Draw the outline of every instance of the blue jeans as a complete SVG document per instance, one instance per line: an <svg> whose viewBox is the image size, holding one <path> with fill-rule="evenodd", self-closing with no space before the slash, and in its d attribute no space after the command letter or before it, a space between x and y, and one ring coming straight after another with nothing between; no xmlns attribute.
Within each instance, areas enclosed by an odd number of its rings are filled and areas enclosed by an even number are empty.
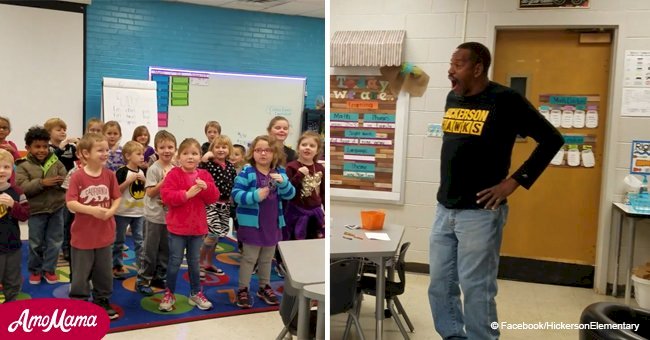
<svg viewBox="0 0 650 340"><path fill-rule="evenodd" d="M116 236L112 251L113 259L113 267L120 267L123 265L122 252L123 254L122 247L125 242L127 226L131 225L132 236L135 246L135 258L134 262L139 268L142 255L143 241L143 235L144 217L131 217L115 215L116 229Z"/></svg>
<svg viewBox="0 0 650 340"><path fill-rule="evenodd" d="M201 292L200 275L199 263L200 255L200 249L203 244L203 236L190 236L178 235L168 232L169 248L169 258L168 262L166 284L169 289L173 294L175 291L177 278L178 274L185 250L187 260L191 291L191 296Z"/></svg>
<svg viewBox="0 0 650 340"><path fill-rule="evenodd" d="M439 203L430 239L430 284L428 292L431 310L436 330L443 339L465 339L478 340L499 338L499 330L494 330L489 326L493 322L498 322L495 298L497 291L497 275L503 228L508 214L508 205L502 205L494 210L469 210L447 209ZM464 297L462 310L460 296L461 288Z"/></svg>
<svg viewBox="0 0 650 340"><path fill-rule="evenodd" d="M57 264L59 252L63 242L63 208L60 208L52 213L33 214L28 218L29 250L28 270L31 273L41 274L43 272L55 272Z"/></svg>

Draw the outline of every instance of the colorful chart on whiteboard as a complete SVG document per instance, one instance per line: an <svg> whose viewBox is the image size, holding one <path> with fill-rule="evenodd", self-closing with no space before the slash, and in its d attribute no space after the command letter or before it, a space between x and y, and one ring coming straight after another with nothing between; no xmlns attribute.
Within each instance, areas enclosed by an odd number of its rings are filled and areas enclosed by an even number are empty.
<svg viewBox="0 0 650 340"><path fill-rule="evenodd" d="M378 191L391 191L393 186L393 172L394 162L397 97L391 93L389 82L380 76L351 76L331 75L330 80L330 184L332 188L371 190Z"/></svg>

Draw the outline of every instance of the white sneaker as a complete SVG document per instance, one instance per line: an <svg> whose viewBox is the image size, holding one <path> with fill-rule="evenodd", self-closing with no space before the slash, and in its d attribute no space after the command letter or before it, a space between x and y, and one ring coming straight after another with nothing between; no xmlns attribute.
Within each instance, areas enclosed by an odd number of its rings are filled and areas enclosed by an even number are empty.
<svg viewBox="0 0 650 340"><path fill-rule="evenodd" d="M161 312L162 311L168 312L173 310L173 306L176 302L174 294L168 289L166 289L158 308Z"/></svg>
<svg viewBox="0 0 650 340"><path fill-rule="evenodd" d="M195 295L190 296L189 300L188 298L188 303L192 306L196 306L200 309L203 310L207 310L212 308L212 303L206 298L202 292L200 292Z"/></svg>

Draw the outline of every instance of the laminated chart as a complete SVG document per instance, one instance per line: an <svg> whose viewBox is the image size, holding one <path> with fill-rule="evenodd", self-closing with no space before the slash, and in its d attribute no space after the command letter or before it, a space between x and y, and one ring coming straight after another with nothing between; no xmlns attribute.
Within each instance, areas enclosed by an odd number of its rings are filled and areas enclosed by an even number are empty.
<svg viewBox="0 0 650 340"><path fill-rule="evenodd" d="M391 93L388 81L379 76L349 76L333 75L330 79L330 97L331 101L330 122L330 184L332 188L369 190L374 191L393 191L393 174L395 165L396 108L397 98Z"/></svg>

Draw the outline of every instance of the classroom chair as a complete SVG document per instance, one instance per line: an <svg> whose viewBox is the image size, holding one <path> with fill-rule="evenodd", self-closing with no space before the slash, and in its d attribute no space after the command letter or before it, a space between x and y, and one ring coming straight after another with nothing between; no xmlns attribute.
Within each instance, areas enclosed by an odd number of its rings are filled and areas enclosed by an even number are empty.
<svg viewBox="0 0 650 340"><path fill-rule="evenodd" d="M409 328L410 332L414 332L414 327L397 296L404 294L406 281L405 270L405 258L406 252L410 246L410 242L406 242L402 244L399 252L396 257L392 262L392 266L389 270L388 278L383 278L385 281L385 296L387 308L385 311L385 317L392 317L395 321L400 331L405 339L410 339L398 315L402 315ZM372 296L376 296L376 284L377 276L368 276L366 271L359 281L359 288L361 292ZM398 272L399 281L394 281L392 272Z"/></svg>
<svg viewBox="0 0 650 340"><path fill-rule="evenodd" d="M348 318L344 334L342 339L347 339L349 329L352 322L354 322L358 335L361 340L366 340L359 321L358 314L357 302L358 281L362 263L361 259L355 258L348 258L334 261L330 265L330 315L336 315L342 313L348 313Z"/></svg>
<svg viewBox="0 0 650 340"><path fill-rule="evenodd" d="M279 310L284 326L281 332L276 338L276 340L283 340L288 333L293 337L297 335L297 327L299 303L298 298L298 291L290 285L287 278L285 276L284 288ZM310 327L309 332L310 339L316 338L317 310L310 310L309 323Z"/></svg>

